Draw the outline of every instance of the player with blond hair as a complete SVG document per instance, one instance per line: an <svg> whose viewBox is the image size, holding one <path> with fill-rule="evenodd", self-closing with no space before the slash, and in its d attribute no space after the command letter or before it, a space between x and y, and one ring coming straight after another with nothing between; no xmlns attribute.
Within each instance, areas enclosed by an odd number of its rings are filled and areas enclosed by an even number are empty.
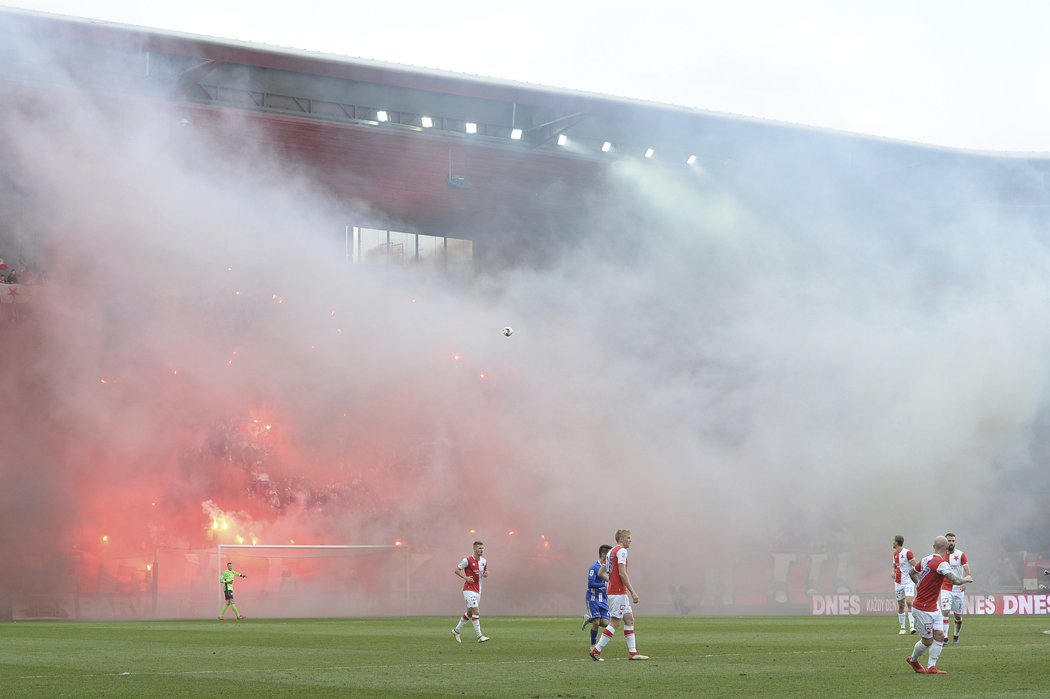
<svg viewBox="0 0 1050 699"><path fill-rule="evenodd" d="M596 661L602 661L602 651L615 634L622 622L624 636L627 644L629 660L648 660L649 656L643 655L637 652L632 603L639 603L639 598L630 579L628 569L628 551L632 541L631 530L621 529L615 533L616 544L606 556L605 572L608 576L608 602L611 619L608 625L603 630L596 645L590 651L591 658Z"/></svg>

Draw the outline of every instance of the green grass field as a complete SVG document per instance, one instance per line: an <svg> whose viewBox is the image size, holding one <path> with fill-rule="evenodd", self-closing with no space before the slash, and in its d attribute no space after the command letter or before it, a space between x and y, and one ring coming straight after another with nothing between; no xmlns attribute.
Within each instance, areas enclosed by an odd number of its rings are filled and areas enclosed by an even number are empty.
<svg viewBox="0 0 1050 699"><path fill-rule="evenodd" d="M0 624L0 697L447 697L686 697L709 696L826 697L898 697L916 693L962 697L1050 697L1050 618L968 616L961 645L947 647L939 664L949 676L916 675L903 661L917 637L896 635L896 617L638 618L639 650L652 656L651 661L627 662L624 639L619 634L605 651L606 662L597 663L587 658L588 637L575 618L482 618L490 643L477 644L468 626L461 645L449 633L454 618L297 619L291 620L108 622L7 622Z"/></svg>

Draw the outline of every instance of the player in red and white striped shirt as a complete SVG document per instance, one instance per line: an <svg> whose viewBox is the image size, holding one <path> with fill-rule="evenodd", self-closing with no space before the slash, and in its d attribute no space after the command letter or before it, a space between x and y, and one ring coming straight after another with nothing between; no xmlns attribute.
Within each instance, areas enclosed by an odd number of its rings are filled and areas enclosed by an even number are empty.
<svg viewBox="0 0 1050 699"><path fill-rule="evenodd" d="M596 645L591 649L590 654L593 660L602 661L601 652L615 634L622 620L625 638L628 648L628 660L648 660L649 656L643 655L637 652L634 630L634 619L631 603L639 603L639 598L632 585L628 571L627 557L632 538L630 530L622 529L616 532L615 539L617 545L612 548L607 555L604 571L608 576L608 602L611 619L609 625L605 627Z"/></svg>
<svg viewBox="0 0 1050 699"><path fill-rule="evenodd" d="M910 622L911 634L916 633L915 622L912 613L912 605L915 594L915 581L917 577L915 569L916 562L913 552L903 546L904 542L904 535L895 535L892 547L894 552L892 574L895 587L895 594L898 604L899 634L906 635L905 623L906 617Z"/></svg>
<svg viewBox="0 0 1050 699"><path fill-rule="evenodd" d="M464 580L463 594L467 609L458 622L452 633L457 642L461 642L460 632L466 623L472 623L479 643L489 641L489 637L483 635L480 626L480 615L479 611L482 582L483 578L488 577L488 562L482 555L484 551L484 543L476 540L473 544L473 555L466 557L459 563L454 571L456 575Z"/></svg>
<svg viewBox="0 0 1050 699"><path fill-rule="evenodd" d="M936 667L945 639L942 617L939 606L940 591L944 580L948 580L955 584L973 583L972 576L958 577L946 560L948 543L946 537L939 536L934 539L933 545L934 553L923 558L920 563L918 588L913 605L913 615L921 636L920 641L915 644L912 654L905 659L917 674L948 674ZM925 668L918 662L927 649L931 650L928 668Z"/></svg>
<svg viewBox="0 0 1050 699"><path fill-rule="evenodd" d="M943 584L941 592L940 604L943 617L944 630L946 635L950 627L950 614L954 614L955 628L953 643L958 644L963 621L965 585L954 585L947 579ZM945 558L956 575L960 577L971 574L968 558L965 552L956 548L956 534L949 532L944 535L948 542L947 554Z"/></svg>

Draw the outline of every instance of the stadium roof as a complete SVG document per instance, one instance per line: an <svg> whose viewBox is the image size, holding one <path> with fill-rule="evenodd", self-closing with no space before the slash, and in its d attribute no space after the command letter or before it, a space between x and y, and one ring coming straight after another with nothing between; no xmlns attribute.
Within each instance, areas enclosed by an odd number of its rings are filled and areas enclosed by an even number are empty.
<svg viewBox="0 0 1050 699"><path fill-rule="evenodd" d="M581 198L600 181L606 166L620 158L648 158L653 163L685 170L690 163L717 170L741 152L789 144L826 152L859 144L882 151L909 153L910 160L973 157L954 152L652 103L311 52L22 11L0 10L0 86L8 86L8 100L65 87L88 90L118 106L131 95L172 102L189 125L219 129L230 113L239 115L280 157L310 170L333 195L367 201L376 217L375 224L479 239L506 220L527 221L540 231L570 224Z"/></svg>

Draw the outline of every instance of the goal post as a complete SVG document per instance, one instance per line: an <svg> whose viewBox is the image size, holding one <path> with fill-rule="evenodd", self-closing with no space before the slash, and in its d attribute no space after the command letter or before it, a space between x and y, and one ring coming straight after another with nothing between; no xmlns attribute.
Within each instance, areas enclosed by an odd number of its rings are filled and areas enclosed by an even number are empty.
<svg viewBox="0 0 1050 699"><path fill-rule="evenodd" d="M217 544L217 582L228 562L234 562L234 569L249 574L246 580L236 582L237 603L255 607L254 616L325 616L410 615L412 602L411 587L411 559L409 546L376 544L311 545Z"/></svg>

